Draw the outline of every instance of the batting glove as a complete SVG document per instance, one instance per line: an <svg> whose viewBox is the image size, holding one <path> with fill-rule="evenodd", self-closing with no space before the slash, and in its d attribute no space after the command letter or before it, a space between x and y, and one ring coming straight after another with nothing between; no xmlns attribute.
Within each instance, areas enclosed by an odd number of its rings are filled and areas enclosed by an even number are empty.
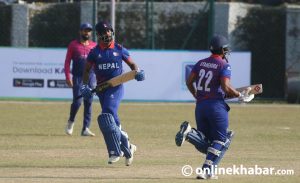
<svg viewBox="0 0 300 183"><path fill-rule="evenodd" d="M82 88L81 86L80 91L84 99L86 100L90 99L93 95L92 90L88 85L82 85Z"/></svg>
<svg viewBox="0 0 300 183"><path fill-rule="evenodd" d="M238 98L239 101L242 102L249 102L254 99L254 94L250 94L248 93L252 90L251 89L250 87L246 89L241 92L239 97Z"/></svg>
<svg viewBox="0 0 300 183"><path fill-rule="evenodd" d="M135 76L135 78L137 81L141 81L145 80L145 74L144 70L141 70L137 72Z"/></svg>

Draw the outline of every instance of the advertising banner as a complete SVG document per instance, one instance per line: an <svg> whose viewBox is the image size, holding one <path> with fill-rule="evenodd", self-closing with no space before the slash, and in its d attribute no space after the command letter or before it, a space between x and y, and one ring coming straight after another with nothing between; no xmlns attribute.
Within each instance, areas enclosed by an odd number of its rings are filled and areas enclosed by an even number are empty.
<svg viewBox="0 0 300 183"><path fill-rule="evenodd" d="M0 98L6 98L63 99L72 99L72 90L65 84L64 63L66 49L21 48L0 48L0 53L2 60L0 70L1 75L0 82ZM124 100L143 101L192 101L193 99L186 88L185 81L193 66L197 61L210 55L210 52L194 51L161 51L139 50L129 50L132 58L136 62L140 69L145 70L146 76L146 80L142 82L132 81L125 84L125 91ZM236 87L250 85L251 55L249 52L233 52L230 57L229 61L232 67L232 85ZM129 71L129 67L124 63L125 71Z"/></svg>

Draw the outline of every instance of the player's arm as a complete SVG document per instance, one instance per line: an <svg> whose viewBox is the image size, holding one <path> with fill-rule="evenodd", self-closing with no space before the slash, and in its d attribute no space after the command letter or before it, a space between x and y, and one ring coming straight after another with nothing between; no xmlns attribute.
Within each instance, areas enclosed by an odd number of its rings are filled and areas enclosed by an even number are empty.
<svg viewBox="0 0 300 183"><path fill-rule="evenodd" d="M222 89L225 93L226 97L224 98L233 98L240 97L241 94L233 87L232 86L230 82L230 79L227 77L222 77L221 80L221 85Z"/></svg>
<svg viewBox="0 0 300 183"><path fill-rule="evenodd" d="M86 100L90 100L88 99L92 98L93 94L92 89L88 86L89 76L90 71L92 67L92 63L88 62L87 62L84 69L82 79L83 77L83 85L81 86L80 90L82 97Z"/></svg>
<svg viewBox="0 0 300 183"><path fill-rule="evenodd" d="M230 79L225 77L221 79L221 86L226 95L225 98L229 99L230 98L238 98L240 102L249 102L254 98L254 94L249 94L249 93L251 89L247 88L241 92L238 91L232 87L230 83Z"/></svg>
<svg viewBox="0 0 300 183"><path fill-rule="evenodd" d="M195 87L193 83L196 81L196 74L193 72L192 71L188 78L186 82L187 87L190 92L194 97L195 99L196 97L197 92Z"/></svg>
<svg viewBox="0 0 300 183"><path fill-rule="evenodd" d="M137 81L141 81L145 80L145 74L144 70L139 70L138 66L137 66L131 58L127 49L123 47L122 52L122 59L131 69L132 70L133 70L137 71L135 77L135 78Z"/></svg>
<svg viewBox="0 0 300 183"><path fill-rule="evenodd" d="M122 60L132 69L130 70L134 70L138 71L138 67L135 63L130 56L129 52L126 48L122 47Z"/></svg>
<svg viewBox="0 0 300 183"><path fill-rule="evenodd" d="M128 59L124 59L124 61L131 69L132 70L138 70L138 67L131 58L131 57L126 58Z"/></svg>
<svg viewBox="0 0 300 183"><path fill-rule="evenodd" d="M73 87L73 83L70 75L70 67L72 56L72 49L70 44L68 47L66 56L64 66L65 74L66 82L69 87Z"/></svg>
<svg viewBox="0 0 300 183"><path fill-rule="evenodd" d="M87 61L85 65L85 67L83 73L83 85L87 85L89 80L89 76L90 70L91 70L93 65L92 64L92 63Z"/></svg>
<svg viewBox="0 0 300 183"><path fill-rule="evenodd" d="M144 70L139 70L138 66L134 63L130 57L126 58L128 59L124 59L125 63L132 69L130 70L134 70L137 71L135 77L135 78L137 81L141 81L145 80L145 74Z"/></svg>
<svg viewBox="0 0 300 183"><path fill-rule="evenodd" d="M84 67L82 78L83 82L83 84L80 89L81 94L85 100L91 99L93 95L92 89L88 86L90 70L92 69L93 65L96 62L92 62L94 61L94 58L93 51L91 50L87 58L87 61Z"/></svg>
<svg viewBox="0 0 300 183"><path fill-rule="evenodd" d="M225 98L233 98L240 97L241 94L233 87L232 86L230 81L231 75L231 66L229 64L225 64L220 71L220 81L222 90L225 92Z"/></svg>

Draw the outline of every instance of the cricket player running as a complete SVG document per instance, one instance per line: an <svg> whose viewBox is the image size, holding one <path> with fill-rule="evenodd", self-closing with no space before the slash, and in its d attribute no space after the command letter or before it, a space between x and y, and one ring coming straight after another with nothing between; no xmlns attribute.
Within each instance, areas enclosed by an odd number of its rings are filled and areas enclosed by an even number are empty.
<svg viewBox="0 0 300 183"><path fill-rule="evenodd" d="M233 98L238 97L241 102L248 102L254 98L254 94L250 95L248 89L240 93L232 87L230 83L231 71L231 67L228 63L227 56L229 53L229 48L227 39L220 35L216 35L211 40L209 48L212 54L211 56L199 61L195 64L187 81L187 86L191 94L195 97L196 102L195 114L197 129L191 127L188 121L181 123L180 130L176 135L175 140L177 146L181 146L185 140L189 142L195 146L197 150L206 155L206 159L202 167L204 173L197 176L197 179L216 179L217 177L212 173L212 169L217 165L224 155L230 144L233 136L233 132L227 130L228 126L228 112L231 108L225 103L224 98ZM194 81L197 84L194 86Z"/></svg>
<svg viewBox="0 0 300 183"><path fill-rule="evenodd" d="M66 134L72 135L74 125L75 117L82 103L82 99L77 97L81 94L80 89L82 85L82 77L84 68L86 61L87 56L91 49L95 47L96 43L89 40L91 36L92 28L91 24L87 23L83 23L80 27L79 35L80 35L79 39L74 40L70 43L68 47L64 65L66 81L69 87L72 87L73 95L73 101L71 105L70 114L65 130ZM83 125L81 133L82 136L95 136L94 132L91 132L89 128L91 120L92 106L92 97L88 100L84 100L84 112ZM88 80L88 85L92 88L94 88L96 84L96 80L94 72L91 70L90 76ZM72 61L72 79L70 73L70 69L71 59Z"/></svg>
<svg viewBox="0 0 300 183"><path fill-rule="evenodd" d="M122 62L124 61L132 70L136 70L138 71L135 77L136 81L141 81L145 78L143 70L139 71L137 66L131 58L127 49L120 45L114 42L114 31L110 24L104 21L96 24L96 30L98 41L98 45L89 53L83 76L83 82L84 84L81 89L82 95L85 100L89 100L93 96L92 91L88 84L89 73L92 68L94 68L97 80L97 84L99 84L117 76L122 74L123 70ZM123 96L124 89L122 84L115 87L110 87L103 91L97 93L102 110L101 114L98 117L98 121L99 127L103 135L107 148L109 157L108 162L110 164L117 162L124 155L126 159L124 163L128 166L133 162L133 155L136 150L136 146L130 143L129 142L127 133L122 130L119 117L118 116L118 109Z"/></svg>

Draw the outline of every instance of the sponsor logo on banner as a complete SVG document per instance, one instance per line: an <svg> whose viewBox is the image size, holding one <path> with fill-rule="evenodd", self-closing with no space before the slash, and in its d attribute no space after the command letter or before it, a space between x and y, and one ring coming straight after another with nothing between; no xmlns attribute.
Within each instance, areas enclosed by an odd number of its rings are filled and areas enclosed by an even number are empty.
<svg viewBox="0 0 300 183"><path fill-rule="evenodd" d="M47 82L48 89L49 88L69 88L69 86L67 84L65 80L59 80L53 79L49 79Z"/></svg>
<svg viewBox="0 0 300 183"><path fill-rule="evenodd" d="M44 80L42 79L36 79L14 78L13 81L13 87L28 87L33 88L31 87L38 88L43 88L44 86Z"/></svg>
<svg viewBox="0 0 300 183"><path fill-rule="evenodd" d="M188 90L187 86L186 85L186 81L188 78L191 72L193 67L196 63L197 62L185 62L183 63L182 72L182 90Z"/></svg>
<svg viewBox="0 0 300 183"><path fill-rule="evenodd" d="M0 72L3 76L0 80L0 99L4 97L30 98L63 99L72 99L72 92L67 86L65 82L64 63L67 49L47 48L21 48L1 47L0 50L1 59L6 61L1 63ZM186 80L191 72L194 64L201 58L205 58L211 54L209 51L192 51L188 50L184 51L172 50L160 51L162 50L133 50L130 51L132 59L139 60L139 65L141 69L145 69L146 73L146 80L142 82L129 82L125 84L126 90L123 99L133 101L170 101L175 102L180 101L194 101L193 97L188 91L186 85ZM250 85L251 73L251 52L237 52L231 55L230 63L234 72L232 75L232 86L245 86ZM110 61L111 65L103 65L101 69L116 69L118 66L121 70L122 65L112 64ZM131 70L126 65L123 70ZM112 51L111 56L115 57ZM119 53L118 58L122 55Z"/></svg>

